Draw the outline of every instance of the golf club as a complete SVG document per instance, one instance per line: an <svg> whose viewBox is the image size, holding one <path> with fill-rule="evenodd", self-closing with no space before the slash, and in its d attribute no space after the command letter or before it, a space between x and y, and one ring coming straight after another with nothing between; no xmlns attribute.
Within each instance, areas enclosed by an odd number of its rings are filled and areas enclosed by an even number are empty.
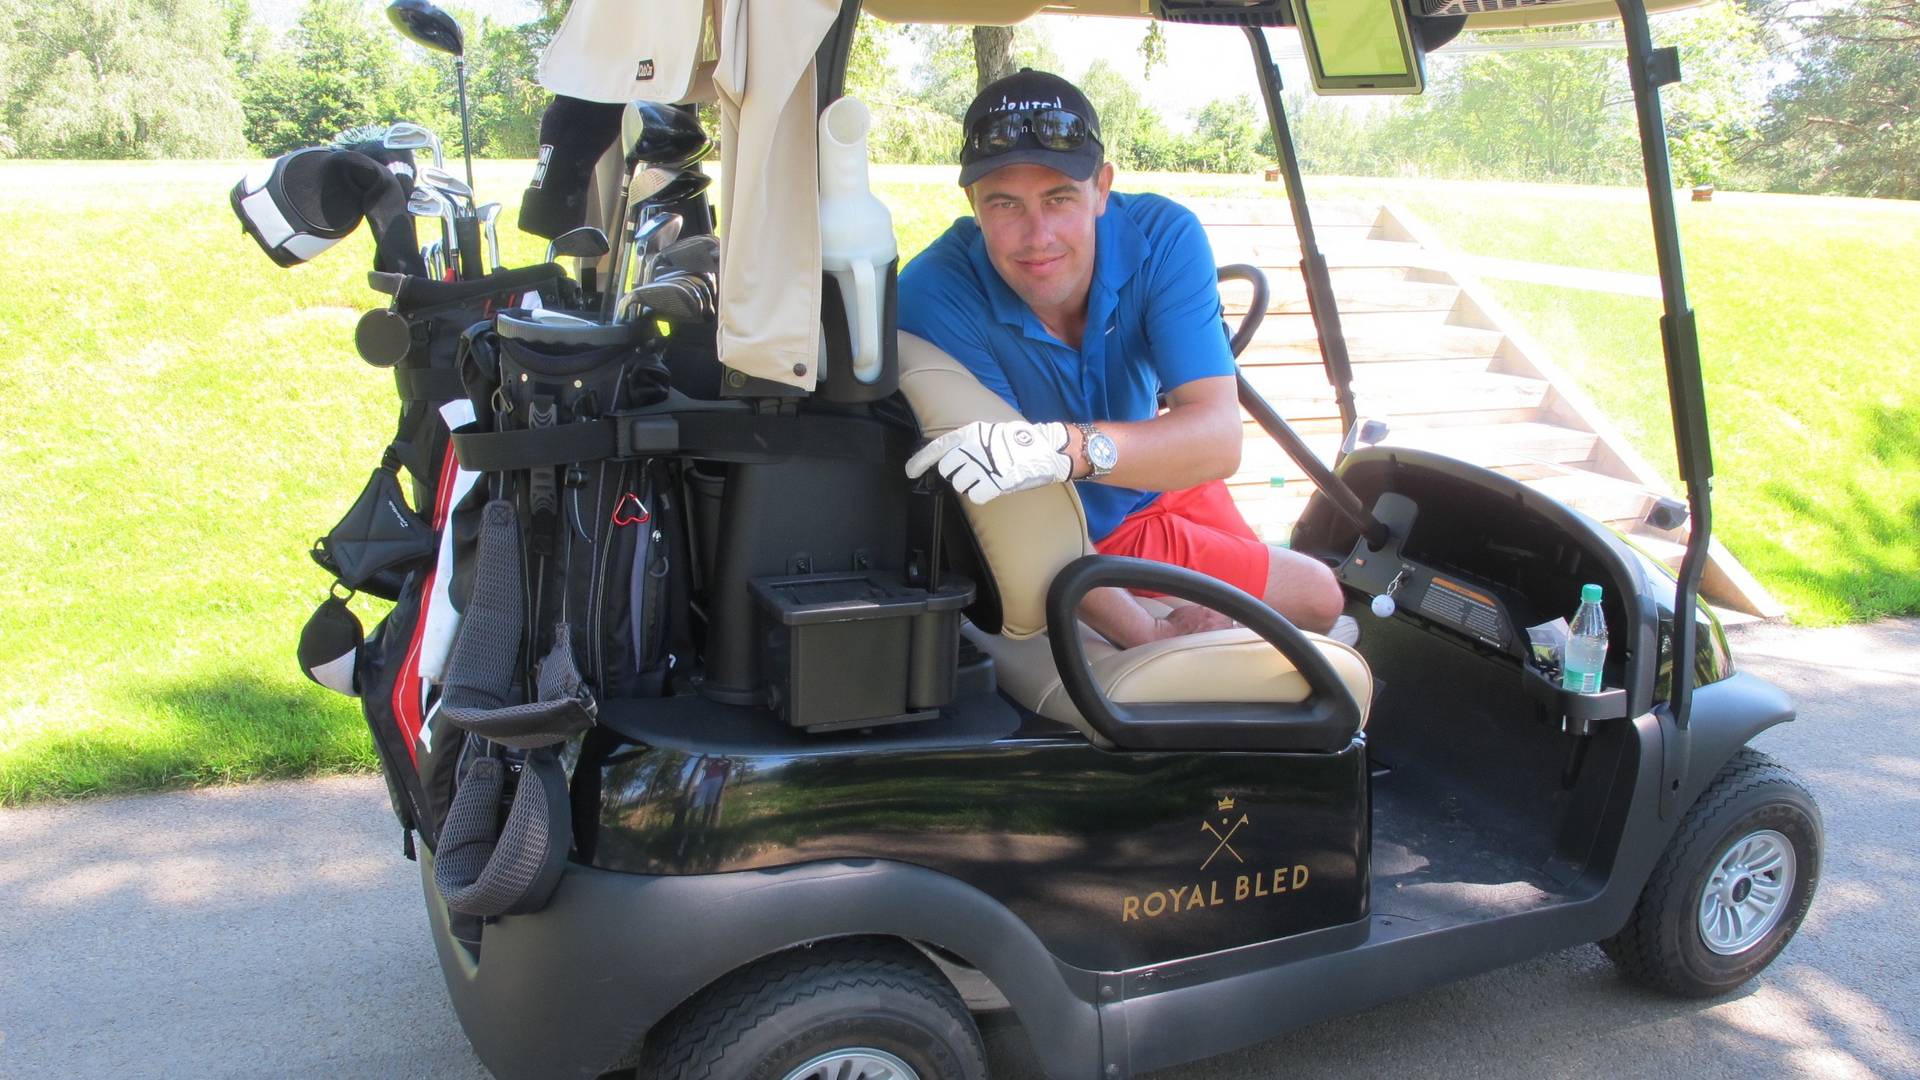
<svg viewBox="0 0 1920 1080"><path fill-rule="evenodd" d="M491 269L496 272L504 269L499 248L496 223L502 209L500 203L492 202L479 207L476 214L485 232L487 250L490 260Z"/></svg>
<svg viewBox="0 0 1920 1080"><path fill-rule="evenodd" d="M441 218L444 231L444 249L451 258L458 258L461 248L459 232L456 226L456 206L452 198L431 185L421 185L414 188L408 199L408 212L417 217L435 216Z"/></svg>
<svg viewBox="0 0 1920 1080"><path fill-rule="evenodd" d="M394 0L387 8L388 17L402 35L427 49L453 55L455 64L468 189L473 187L471 148L472 141L466 87L463 34L457 21L427 0Z"/></svg>
<svg viewBox="0 0 1920 1080"><path fill-rule="evenodd" d="M678 172L673 181L653 193L650 200L661 205L675 204L697 197L706 191L711 182L711 177L705 172L688 168Z"/></svg>
<svg viewBox="0 0 1920 1080"><path fill-rule="evenodd" d="M613 245L609 268L620 266L628 256L627 241L635 207L671 184L680 175L675 169L663 166L649 166L635 175L636 161L629 153L627 171L622 178L621 188L615 204L618 209L618 225L612 236ZM611 304L618 294L618 290L610 289L605 294L607 304Z"/></svg>
<svg viewBox="0 0 1920 1080"><path fill-rule="evenodd" d="M712 145L698 121L697 114L691 109L636 99L622 112L621 135L623 151L630 169L634 163L668 164L683 168L711 153Z"/></svg>
<svg viewBox="0 0 1920 1080"><path fill-rule="evenodd" d="M644 284L653 281L656 260L660 252L677 240L685 222L678 213L662 212L650 216L645 224L650 227L643 242L637 242L636 255L640 264L639 283ZM637 239L640 233L636 230Z"/></svg>
<svg viewBox="0 0 1920 1080"><path fill-rule="evenodd" d="M629 267L636 257L643 259L651 254L653 244L657 242L662 246L676 239L682 222L678 214L659 214L647 218L634 227L630 238L616 257L613 269L614 278L607 293L603 314L612 318L616 301L626 290L629 277Z"/></svg>
<svg viewBox="0 0 1920 1080"><path fill-rule="evenodd" d="M655 260L656 268L664 270L676 270L709 275L717 275L719 254L717 237L710 234L683 237L661 249Z"/></svg>
<svg viewBox="0 0 1920 1080"><path fill-rule="evenodd" d="M675 273L664 276L661 280L640 286L623 295L617 307L618 322L642 315L678 322L695 322L710 319L713 314L713 295L704 278L694 274Z"/></svg>
<svg viewBox="0 0 1920 1080"><path fill-rule="evenodd" d="M440 138L429 129L415 122L396 122L388 128L382 140L385 148L410 150L431 149L434 168L444 168L443 152Z"/></svg>
<svg viewBox="0 0 1920 1080"><path fill-rule="evenodd" d="M583 225L560 235L552 240L546 249L546 261L550 263L561 257L568 257L589 260L599 259L609 253L610 246L606 233L598 227Z"/></svg>
<svg viewBox="0 0 1920 1080"><path fill-rule="evenodd" d="M455 238L449 248L458 256L459 277L464 280L472 280L483 276L480 246L480 231L471 187L443 170L427 167L419 170L418 183L444 197L453 209L452 226Z"/></svg>
<svg viewBox="0 0 1920 1080"><path fill-rule="evenodd" d="M466 200L470 209L474 206L474 195L472 187L443 169L431 166L417 169L418 181L434 187L446 194Z"/></svg>

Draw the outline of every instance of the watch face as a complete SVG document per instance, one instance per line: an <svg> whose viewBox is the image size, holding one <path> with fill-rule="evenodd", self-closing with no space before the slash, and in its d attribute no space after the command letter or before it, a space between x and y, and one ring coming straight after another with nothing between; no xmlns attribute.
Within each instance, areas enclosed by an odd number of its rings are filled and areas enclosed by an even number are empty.
<svg viewBox="0 0 1920 1080"><path fill-rule="evenodd" d="M1096 433L1086 440L1086 449L1089 461L1098 469L1104 471L1111 470L1117 463L1117 446L1109 436L1101 433Z"/></svg>

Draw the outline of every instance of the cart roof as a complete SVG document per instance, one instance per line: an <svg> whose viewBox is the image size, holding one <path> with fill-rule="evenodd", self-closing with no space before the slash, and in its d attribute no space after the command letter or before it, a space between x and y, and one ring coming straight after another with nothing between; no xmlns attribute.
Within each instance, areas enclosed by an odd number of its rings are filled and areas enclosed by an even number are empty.
<svg viewBox="0 0 1920 1080"><path fill-rule="evenodd" d="M915 23L1014 24L1038 14L1063 14L1106 17L1150 18L1150 0L865 0L862 9L886 21ZM1619 16L1614 0L1423 0L1427 15L1467 14L1469 30L1491 30L1612 20ZM1705 0L1648 0L1647 7L1652 14L1697 5Z"/></svg>

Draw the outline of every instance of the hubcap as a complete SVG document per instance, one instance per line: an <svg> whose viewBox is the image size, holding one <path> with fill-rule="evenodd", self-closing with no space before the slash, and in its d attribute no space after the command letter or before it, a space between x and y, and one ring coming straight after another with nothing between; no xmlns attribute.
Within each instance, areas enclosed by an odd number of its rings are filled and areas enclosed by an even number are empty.
<svg viewBox="0 0 1920 1080"><path fill-rule="evenodd" d="M1787 910L1795 879L1796 859L1790 840L1775 830L1759 830L1736 840L1717 861L1703 890L1698 916L1699 928L1704 943L1713 953L1732 956L1752 948L1778 926Z"/></svg>
<svg viewBox="0 0 1920 1080"><path fill-rule="evenodd" d="M803 1064L788 1074L784 1080L919 1080L917 1073L900 1058L884 1051L868 1048L849 1048L824 1053Z"/></svg>

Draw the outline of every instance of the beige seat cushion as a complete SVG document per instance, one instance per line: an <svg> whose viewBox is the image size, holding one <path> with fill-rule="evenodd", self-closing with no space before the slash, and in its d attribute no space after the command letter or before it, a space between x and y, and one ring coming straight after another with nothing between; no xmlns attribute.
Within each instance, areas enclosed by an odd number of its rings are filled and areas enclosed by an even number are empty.
<svg viewBox="0 0 1920 1080"><path fill-rule="evenodd" d="M1308 695L1306 681L1286 658L1252 631L1243 628L1195 634L1120 650L1083 624L1079 629L1094 680L1114 701L1123 704L1206 702L1299 702ZM968 624L962 632L994 660L999 686L1013 698L1040 715L1078 728L1096 743L1107 742L1089 727L1064 690L1046 634L1020 639L988 634ZM1362 728L1373 696L1373 679L1365 661L1353 648L1314 634L1308 634L1360 706ZM1157 612L1163 606L1148 598L1141 602Z"/></svg>
<svg viewBox="0 0 1920 1080"><path fill-rule="evenodd" d="M1094 550L1087 538L1085 515L1072 484L1059 484L1003 496L980 507L959 499L1001 599L1003 630L989 635L969 625L965 632L995 660L1000 688L1034 712L1077 727L1098 744L1107 742L1087 725L1063 689L1046 635L1045 598L1052 580L1068 563ZM1079 627L1096 684L1118 703L1239 702L1294 703L1307 697L1307 683L1290 662L1251 630L1235 629L1196 634L1121 651L1084 626ZM900 386L928 438L974 421L1020 419L1017 413L951 357L921 338L899 334ZM1309 634L1359 703L1363 721L1372 697L1372 679L1364 660L1350 647ZM1156 601L1143 600L1149 607L1164 610Z"/></svg>

